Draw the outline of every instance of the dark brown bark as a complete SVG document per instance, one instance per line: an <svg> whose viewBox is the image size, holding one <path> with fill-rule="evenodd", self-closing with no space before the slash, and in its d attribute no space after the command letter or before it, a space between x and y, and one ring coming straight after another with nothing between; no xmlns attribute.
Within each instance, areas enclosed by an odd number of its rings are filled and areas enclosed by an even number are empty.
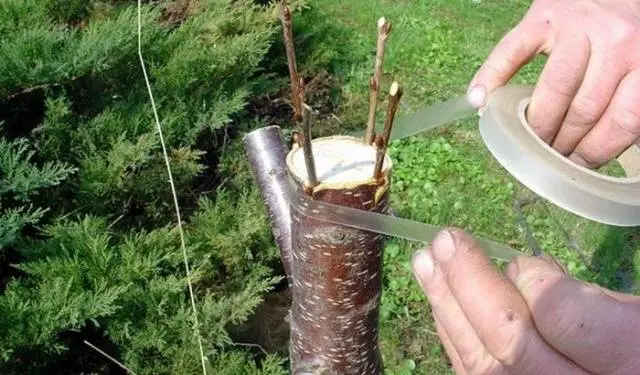
<svg viewBox="0 0 640 375"><path fill-rule="evenodd" d="M332 224L301 214L306 208L298 206L298 210L292 210L292 240L291 257L293 274L290 353L292 374L307 374L348 375L381 374L383 367L378 345L378 326L379 306L382 289L383 235ZM389 174L387 170L382 180L353 181L340 185L321 184L312 194L313 199L364 210L386 212L388 208L388 194ZM294 194L306 194L304 187L305 182L295 178L289 167Z"/></svg>

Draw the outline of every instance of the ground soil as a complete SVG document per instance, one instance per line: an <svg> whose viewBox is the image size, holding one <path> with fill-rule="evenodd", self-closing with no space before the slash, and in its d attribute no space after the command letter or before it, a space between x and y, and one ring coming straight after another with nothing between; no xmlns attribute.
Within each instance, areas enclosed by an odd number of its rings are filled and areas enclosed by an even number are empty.
<svg viewBox="0 0 640 375"><path fill-rule="evenodd" d="M289 288L285 289L268 294L265 298L264 302L259 306L247 325L241 328L234 336L234 341L243 344L258 345L268 353L277 353L285 357L288 356L288 349L289 331L288 314L291 303L291 294ZM263 354L258 349L256 353L259 357Z"/></svg>

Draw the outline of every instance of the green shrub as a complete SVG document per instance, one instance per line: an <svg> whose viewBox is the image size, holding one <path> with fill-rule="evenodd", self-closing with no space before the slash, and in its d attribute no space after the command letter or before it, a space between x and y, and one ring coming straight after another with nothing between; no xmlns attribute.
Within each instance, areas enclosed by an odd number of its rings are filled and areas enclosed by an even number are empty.
<svg viewBox="0 0 640 375"><path fill-rule="evenodd" d="M41 363L33 359L39 358L44 363L67 348L56 338L63 330L78 330L87 325L103 329L110 339L121 348L123 359L137 374L197 373L200 365L197 344L193 334L192 311L185 294L187 286L177 230L169 226L151 231L138 231L127 234L114 233L104 219L88 216L73 220L65 219L45 228L47 240L24 243L20 248L25 259L19 267L28 277L10 282L0 302L3 319L0 325L0 336L6 338L0 345L0 352L6 361L17 358L30 358L32 370ZM192 281L199 296L198 311L205 348L209 357L214 360L233 343L226 332L227 325L244 322L261 300L261 295L279 280L270 276L271 270L260 262L263 246L270 242L267 226L255 225L246 231L228 223L238 215L246 218L250 213L238 206L222 210L205 198L187 233L188 252L193 272Z"/></svg>
<svg viewBox="0 0 640 375"><path fill-rule="evenodd" d="M5 137L0 140L0 322L0 373L61 373L83 361L76 346L92 332L110 347L109 352L138 374L198 374L200 361L173 203L154 119L138 58L137 6L135 1L6 0L0 4L0 119L5 122ZM282 374L284 368L281 357L256 357L257 350L235 346L227 330L247 320L267 292L280 280L271 267L279 262L258 194L240 184L218 188L218 162L228 133L234 131L250 98L270 79L260 71L279 26L272 6L259 6L248 0L145 1L142 14L142 44L184 216L187 248L209 374Z"/></svg>
<svg viewBox="0 0 640 375"><path fill-rule="evenodd" d="M24 228L38 222L48 208L35 206L31 202L31 198L39 194L45 189L59 184L74 171L74 168L59 162L49 161L40 166L36 165L32 160L35 152L27 139L21 138L11 141L0 137L0 173L2 177L0 181L0 249L11 247L19 239Z"/></svg>

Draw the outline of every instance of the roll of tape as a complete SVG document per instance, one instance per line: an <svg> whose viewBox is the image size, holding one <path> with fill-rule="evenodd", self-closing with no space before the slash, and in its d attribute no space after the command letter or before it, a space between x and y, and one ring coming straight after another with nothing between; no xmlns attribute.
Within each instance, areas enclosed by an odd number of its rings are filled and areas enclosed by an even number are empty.
<svg viewBox="0 0 640 375"><path fill-rule="evenodd" d="M577 215L605 224L619 226L640 226L640 147L633 145L617 158L627 177L615 177L604 175L574 163L553 149L536 135L527 122L526 109L533 92L533 86L523 85L508 85L495 90L491 95L479 122L480 133L488 149L497 161L512 175L529 189L558 206Z"/></svg>

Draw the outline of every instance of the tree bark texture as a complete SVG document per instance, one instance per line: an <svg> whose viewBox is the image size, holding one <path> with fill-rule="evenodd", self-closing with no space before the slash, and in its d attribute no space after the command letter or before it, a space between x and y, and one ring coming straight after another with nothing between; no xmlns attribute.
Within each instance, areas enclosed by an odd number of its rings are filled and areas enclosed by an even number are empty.
<svg viewBox="0 0 640 375"><path fill-rule="evenodd" d="M293 287L292 292L290 357L292 373L296 375L308 374L345 375L381 374L383 366L378 346L378 326L379 306L382 289L383 235L327 223L299 213L305 211L304 206L292 211L291 233L292 239L291 255ZM287 158L287 169L291 180L292 194L311 194L312 199L359 209L385 213L388 208L388 190L390 175L390 158L386 163L382 178L375 180L372 173L369 178L328 183L323 183L320 175L320 184L311 191L293 169L292 154L297 151L295 146ZM372 172L375 159L375 147L362 145L362 141L354 138L353 142L372 149L370 162ZM316 161L323 157L320 149Z"/></svg>
<svg viewBox="0 0 640 375"><path fill-rule="evenodd" d="M257 184L267 208L267 212L276 244L280 250L281 258L289 287L292 287L291 255L291 226L290 203L290 190L285 161L288 150L285 144L280 127L276 126L268 126L252 131L244 136L244 146Z"/></svg>

